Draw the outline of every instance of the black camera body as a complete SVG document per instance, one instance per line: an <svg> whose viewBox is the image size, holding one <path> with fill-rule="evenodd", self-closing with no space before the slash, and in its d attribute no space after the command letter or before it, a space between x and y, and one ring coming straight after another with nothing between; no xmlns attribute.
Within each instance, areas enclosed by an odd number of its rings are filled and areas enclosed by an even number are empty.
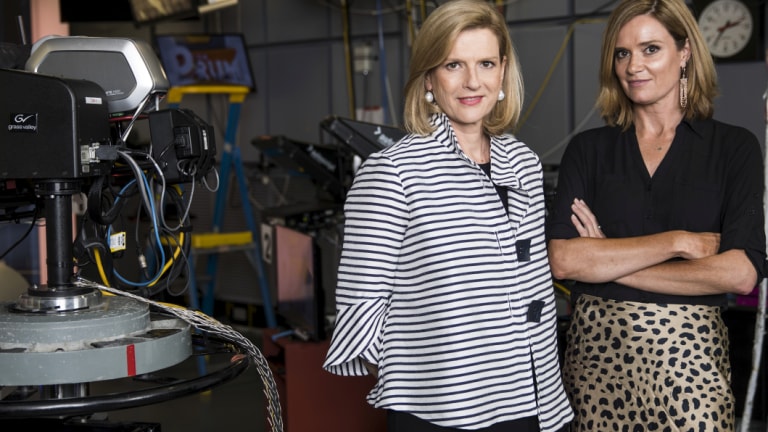
<svg viewBox="0 0 768 432"><path fill-rule="evenodd" d="M76 179L103 175L109 172L112 161L101 161L96 156L96 150L101 146L112 145L106 96L104 90L97 84L89 81L62 78L16 70L0 69L0 112L6 123L0 136L0 179Z"/></svg>

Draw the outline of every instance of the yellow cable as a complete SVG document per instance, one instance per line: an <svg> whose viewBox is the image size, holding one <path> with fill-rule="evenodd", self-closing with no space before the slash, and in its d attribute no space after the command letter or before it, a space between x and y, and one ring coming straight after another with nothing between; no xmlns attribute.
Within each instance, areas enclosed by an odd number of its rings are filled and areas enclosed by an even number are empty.
<svg viewBox="0 0 768 432"><path fill-rule="evenodd" d="M569 297L571 296L571 291L564 285L558 282L553 282L554 287L558 289L562 292Z"/></svg>
<svg viewBox="0 0 768 432"><path fill-rule="evenodd" d="M104 270L99 251L98 249L94 249L94 256L98 271L104 285L108 287L110 286L109 283L108 279Z"/></svg>
<svg viewBox="0 0 768 432"><path fill-rule="evenodd" d="M184 243L185 236L183 232L179 234L179 241L177 246L174 252L173 258L167 261L164 266L160 275L164 274L178 257L181 251L182 247ZM94 255L99 274L105 286L110 287L108 279L104 270L99 251L96 248L94 251ZM160 279L159 276L155 281L147 285L150 287L155 285Z"/></svg>
<svg viewBox="0 0 768 432"><path fill-rule="evenodd" d="M524 114L522 118L518 123L517 128L519 129L527 120L533 111L547 86L567 47L568 43L572 36L576 25L581 24L605 22L605 19L580 19L571 24L565 37L543 81Z"/></svg>
<svg viewBox="0 0 768 432"><path fill-rule="evenodd" d="M183 232L180 232L179 237L176 248L173 255L173 258L165 263L159 277L154 281L147 285L149 287L156 285L161 278L161 277L170 267L174 263L178 257L184 244L185 236ZM184 193L179 185L173 185L173 187L180 196Z"/></svg>
<svg viewBox="0 0 768 432"><path fill-rule="evenodd" d="M94 248L94 257L98 272L105 286L110 287L109 282L104 269L99 250ZM185 236L182 231L179 236L179 240L172 259L166 262L160 274L163 275L178 257L184 244ZM179 185L174 185L173 187L179 195L184 194ZM160 276L154 281L147 286L153 286L160 280ZM112 295L110 292L101 291L106 295Z"/></svg>
<svg viewBox="0 0 768 432"><path fill-rule="evenodd" d="M167 261L164 266L160 274L162 276L170 267L176 260L181 252L181 248L184 243L185 236L182 231L179 235L179 240L173 255L172 259ZM156 285L160 278L159 276L156 280L147 285L150 287Z"/></svg>

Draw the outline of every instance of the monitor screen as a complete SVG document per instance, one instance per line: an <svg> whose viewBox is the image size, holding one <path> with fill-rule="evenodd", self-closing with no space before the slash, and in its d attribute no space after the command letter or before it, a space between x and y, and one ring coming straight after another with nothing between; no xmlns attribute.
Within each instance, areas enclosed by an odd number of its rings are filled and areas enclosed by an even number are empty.
<svg viewBox="0 0 768 432"><path fill-rule="evenodd" d="M295 332L298 337L307 340L321 340L325 338L324 317L324 296L322 289L318 251L313 236L279 225L274 225L277 302L277 313L285 321L285 325Z"/></svg>
<svg viewBox="0 0 768 432"><path fill-rule="evenodd" d="M155 41L159 56L169 81L172 87L187 86L231 85L246 86L252 91L256 90L247 49L242 34L233 33L229 34L210 34L156 35Z"/></svg>

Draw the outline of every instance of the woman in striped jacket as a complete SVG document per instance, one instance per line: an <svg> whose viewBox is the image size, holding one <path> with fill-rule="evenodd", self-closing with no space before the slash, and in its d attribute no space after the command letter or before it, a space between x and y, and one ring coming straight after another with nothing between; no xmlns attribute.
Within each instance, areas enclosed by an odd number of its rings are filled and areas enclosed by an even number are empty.
<svg viewBox="0 0 768 432"><path fill-rule="evenodd" d="M455 0L438 7L424 22L413 45L409 79L406 86L405 125L410 134L397 143L369 157L359 169L345 204L345 230L336 291L337 319L324 369L340 375L376 374L377 382L366 398L371 405L388 410L387 421L389 431L559 431L573 416L562 386L558 361L554 296L544 237L545 210L542 167L538 156L515 137L504 132L516 124L522 104L523 87L519 64L503 17L487 1Z"/></svg>

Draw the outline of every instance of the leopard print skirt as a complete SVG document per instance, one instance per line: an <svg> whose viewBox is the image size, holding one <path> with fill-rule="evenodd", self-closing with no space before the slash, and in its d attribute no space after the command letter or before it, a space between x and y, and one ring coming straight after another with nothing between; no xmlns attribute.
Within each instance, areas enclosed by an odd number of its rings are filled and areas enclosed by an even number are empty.
<svg viewBox="0 0 768 432"><path fill-rule="evenodd" d="M617 431L730 432L735 428L734 398L730 385L730 371L728 331L720 316L720 308L712 306L652 304L614 301L582 294L575 305L568 334L563 367L563 379L576 415L571 432Z"/></svg>

